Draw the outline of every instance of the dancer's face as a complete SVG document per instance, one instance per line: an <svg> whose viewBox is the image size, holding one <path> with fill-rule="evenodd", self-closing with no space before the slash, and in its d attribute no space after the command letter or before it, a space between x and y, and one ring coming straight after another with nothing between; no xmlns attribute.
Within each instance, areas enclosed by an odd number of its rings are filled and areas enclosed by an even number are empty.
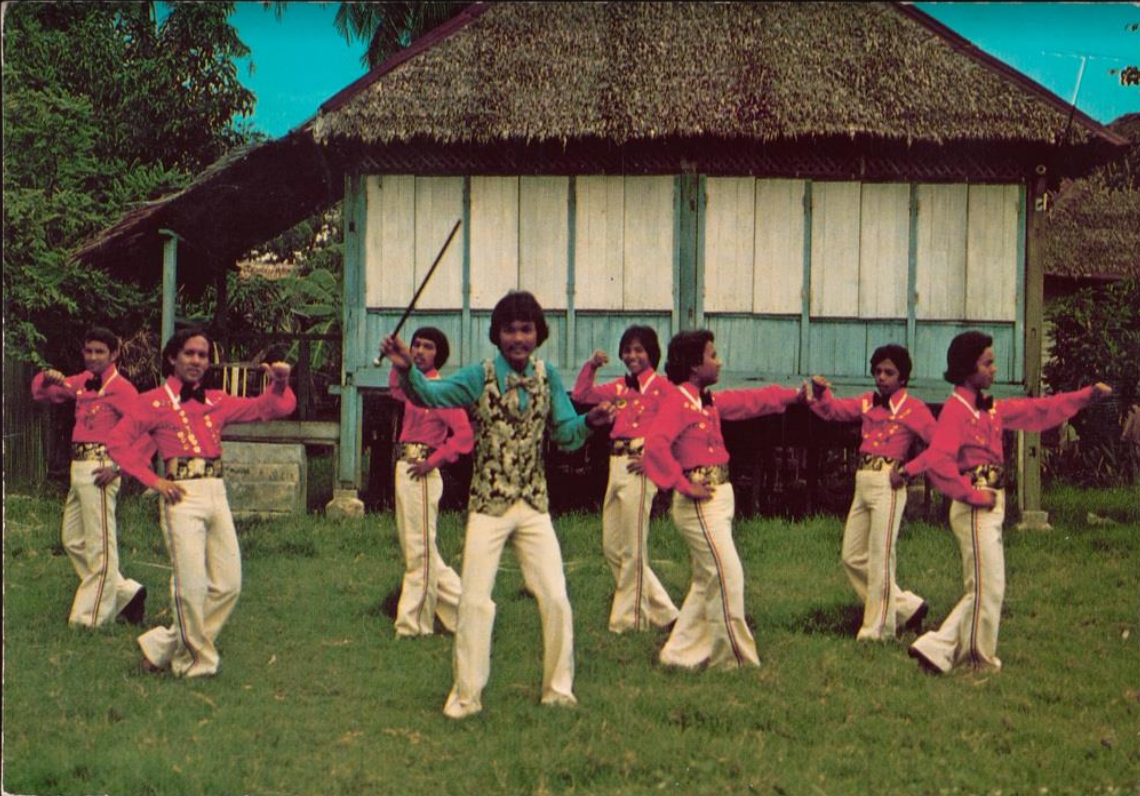
<svg viewBox="0 0 1140 796"><path fill-rule="evenodd" d="M993 348L987 347L977 361L975 372L968 378L967 382L977 391L989 389L993 385L997 370Z"/></svg>
<svg viewBox="0 0 1140 796"><path fill-rule="evenodd" d="M891 359L885 359L877 364L872 371L878 391L883 397L888 398L901 388L900 376L899 371Z"/></svg>
<svg viewBox="0 0 1140 796"><path fill-rule="evenodd" d="M637 376L650 368L649 356L640 340L633 338L621 352L620 357L632 376Z"/></svg>
<svg viewBox="0 0 1140 796"><path fill-rule="evenodd" d="M716 383L719 379L719 374L722 364L717 355L715 344L711 341L706 343L703 361L692 369L691 381L700 387L704 388Z"/></svg>
<svg viewBox="0 0 1140 796"><path fill-rule="evenodd" d="M537 327L533 321L514 320L501 326L499 330L499 348L504 357L514 370L521 372L525 368L530 356L537 347L538 341Z"/></svg>
<svg viewBox="0 0 1140 796"><path fill-rule="evenodd" d="M195 336L188 339L176 356L169 359L175 374L179 380L185 384L196 384L204 377L209 365L209 345L207 339L201 336Z"/></svg>
<svg viewBox="0 0 1140 796"><path fill-rule="evenodd" d="M102 375L117 359L119 351L112 352L106 343L95 340L85 341L82 353L86 369L95 375Z"/></svg>
<svg viewBox="0 0 1140 796"><path fill-rule="evenodd" d="M425 373L434 369L437 352L437 347L435 342L421 337L417 337L413 339L410 350L412 355L413 362L420 371Z"/></svg>

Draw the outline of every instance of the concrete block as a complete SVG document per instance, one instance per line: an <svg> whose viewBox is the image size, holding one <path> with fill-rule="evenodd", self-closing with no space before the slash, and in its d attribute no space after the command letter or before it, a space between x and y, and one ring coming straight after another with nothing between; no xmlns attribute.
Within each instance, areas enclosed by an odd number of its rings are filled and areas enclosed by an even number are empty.
<svg viewBox="0 0 1140 796"><path fill-rule="evenodd" d="M270 519L307 513L307 459L304 445L254 442L226 441L223 451L224 477L232 513L236 519Z"/></svg>

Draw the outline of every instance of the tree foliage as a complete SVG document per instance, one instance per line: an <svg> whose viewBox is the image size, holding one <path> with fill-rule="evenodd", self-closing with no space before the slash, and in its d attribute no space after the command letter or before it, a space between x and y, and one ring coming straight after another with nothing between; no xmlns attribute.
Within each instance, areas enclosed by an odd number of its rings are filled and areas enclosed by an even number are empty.
<svg viewBox="0 0 1140 796"><path fill-rule="evenodd" d="M1103 380L1116 391L1112 399L1077 416L1072 423L1083 439L1077 471L1091 477L1120 475L1127 457L1121 438L1121 421L1130 408L1140 401L1140 306L1140 278L1087 288L1050 303L1047 314L1052 330L1052 347L1043 374L1052 391L1071 391Z"/></svg>
<svg viewBox="0 0 1140 796"><path fill-rule="evenodd" d="M67 259L78 244L115 221L130 207L186 185L191 175L249 136L233 119L251 113L255 97L237 81L236 59L249 53L227 21L233 3L172 3L161 23L151 2L71 3L11 3L5 12L4 127L4 297L6 354L44 365L72 366L78 363L76 338L92 323L109 323L127 337L139 326L154 323L159 302L132 284L114 283L107 274L78 267Z"/></svg>

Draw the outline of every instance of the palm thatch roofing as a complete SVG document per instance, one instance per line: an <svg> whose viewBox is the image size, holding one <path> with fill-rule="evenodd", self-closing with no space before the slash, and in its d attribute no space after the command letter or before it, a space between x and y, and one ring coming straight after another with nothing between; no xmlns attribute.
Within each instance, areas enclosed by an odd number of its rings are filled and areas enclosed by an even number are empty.
<svg viewBox="0 0 1140 796"><path fill-rule="evenodd" d="M889 3L567 3L475 3L328 100L316 117L281 139L241 151L212 166L183 191L133 211L74 255L83 263L156 276L163 229L180 235L179 274L230 267L238 256L342 198L344 173L352 170L415 173L593 173L610 171L674 173L682 166L707 173L776 174L875 179L1022 179L1036 163L1049 162L1051 174L1082 172L1127 143L1037 84L986 54L916 9Z"/></svg>
<svg viewBox="0 0 1140 796"><path fill-rule="evenodd" d="M318 142L342 139L378 145L420 140L453 143L569 141L591 137L619 144L677 137L706 136L762 142L830 136L864 136L908 142L1013 141L1055 145L1068 128L1068 106L1032 81L994 60L916 9L888 3L478 3L402 60L379 67L325 104L313 128ZM1073 144L1113 135L1079 112L1068 137Z"/></svg>
<svg viewBox="0 0 1140 796"><path fill-rule="evenodd" d="M1042 243L1045 271L1048 276L1079 280L1092 279L1099 280L1140 279L1140 175L1134 171L1140 164L1140 112L1124 116L1110 124L1110 129L1132 141L1131 151L1127 159L1112 164L1111 169L1123 174L1111 175L1108 168L1098 169L1088 176L1066 182L1056 194L1055 201L1047 216Z"/></svg>

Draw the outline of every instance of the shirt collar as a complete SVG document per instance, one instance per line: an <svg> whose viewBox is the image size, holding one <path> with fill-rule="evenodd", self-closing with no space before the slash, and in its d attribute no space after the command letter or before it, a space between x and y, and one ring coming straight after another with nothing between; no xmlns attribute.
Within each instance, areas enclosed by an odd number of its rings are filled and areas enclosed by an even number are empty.
<svg viewBox="0 0 1140 796"><path fill-rule="evenodd" d="M495 361L495 367L496 375L500 383L504 383L508 375L513 373L517 373L500 351L497 355ZM520 376L528 377L534 374L534 356L532 355Z"/></svg>
<svg viewBox="0 0 1140 796"><path fill-rule="evenodd" d="M980 412L976 407L976 403L978 392L967 384L956 385L951 395L962 403L971 413L976 418L980 417Z"/></svg>

